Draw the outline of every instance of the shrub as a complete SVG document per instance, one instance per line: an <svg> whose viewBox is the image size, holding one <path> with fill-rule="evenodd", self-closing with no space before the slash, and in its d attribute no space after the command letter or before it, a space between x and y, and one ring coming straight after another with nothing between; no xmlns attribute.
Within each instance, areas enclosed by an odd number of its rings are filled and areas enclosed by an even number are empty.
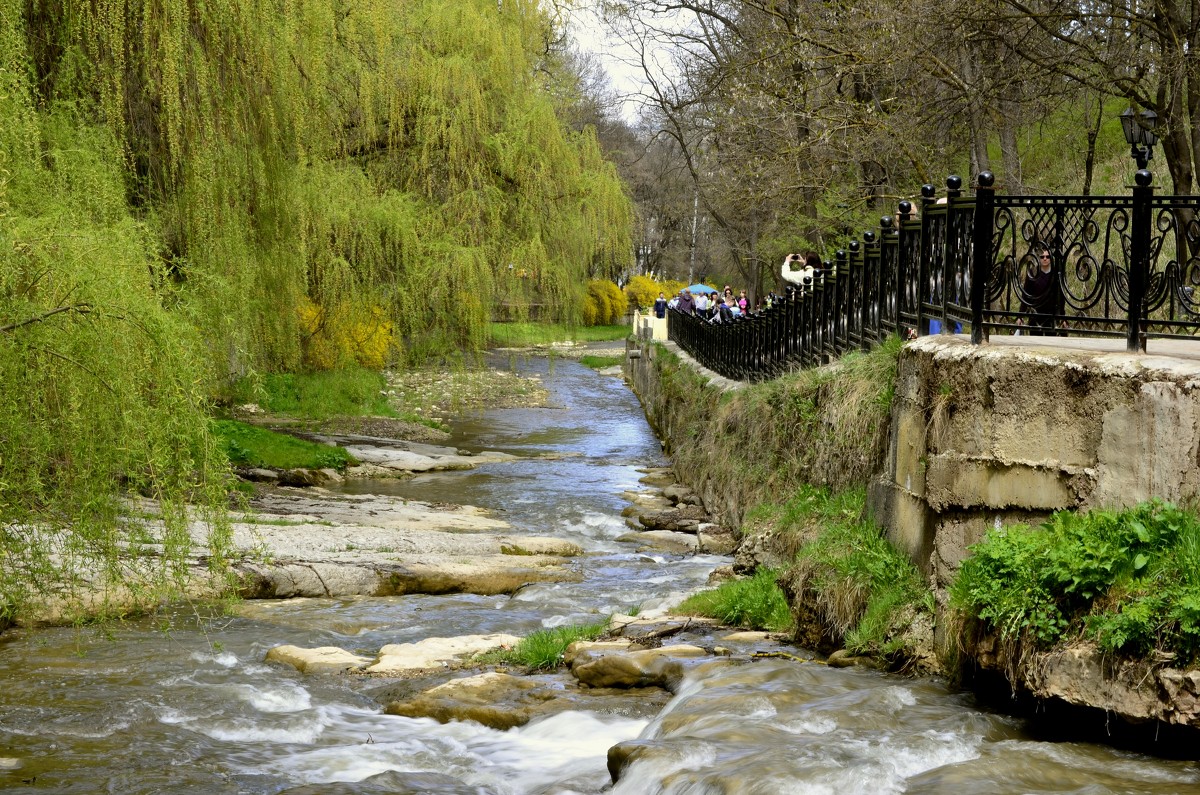
<svg viewBox="0 0 1200 795"><path fill-rule="evenodd" d="M650 277L643 275L636 275L629 280L624 289L629 304L644 310L652 306L660 293L666 291Z"/></svg>
<svg viewBox="0 0 1200 795"><path fill-rule="evenodd" d="M328 309L304 298L297 310L304 335L304 363L313 370L327 370L356 365L372 369L381 369L388 364L398 350L394 325L381 307L373 306L356 310L345 302Z"/></svg>
<svg viewBox="0 0 1200 795"><path fill-rule="evenodd" d="M1200 522L1193 513L1161 502L1148 502L1123 511L1059 512L1038 528L1018 525L991 531L973 548L951 589L952 605L1000 634L1005 641L1030 642L1042 647L1077 636L1089 637L1107 651L1139 656L1156 648L1193 662L1200 654Z"/></svg>
<svg viewBox="0 0 1200 795"><path fill-rule="evenodd" d="M611 325L621 322L628 307L628 303L624 293L613 282L605 280L594 280L589 282L582 309L583 325Z"/></svg>

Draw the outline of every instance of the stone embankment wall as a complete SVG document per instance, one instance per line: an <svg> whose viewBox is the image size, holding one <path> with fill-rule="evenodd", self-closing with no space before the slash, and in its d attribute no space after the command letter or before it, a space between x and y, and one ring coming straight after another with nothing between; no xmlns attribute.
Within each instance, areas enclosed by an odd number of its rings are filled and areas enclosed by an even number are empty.
<svg viewBox="0 0 1200 795"><path fill-rule="evenodd" d="M885 451L870 457L875 468L868 487L868 507L894 543L926 573L942 607L946 589L971 546L992 526L1039 522L1058 509L1120 508L1153 498L1187 504L1200 498L1200 352L1158 341L1155 347L1178 355L1131 355L1122 351L1124 341L1000 338L979 347L955 336L930 336L908 343L901 353ZM1086 644L1011 660L994 638L984 637L962 652L977 668L1010 679L1010 685L1036 697L1099 709L1132 722L1155 721L1200 728L1200 672L1117 663ZM693 437L702 419L672 406L681 388L711 392L716 406L723 391L738 388L693 366L692 380L681 386L681 374L654 361L664 355L661 345L631 344L625 371L661 437L676 444ZM752 494L738 487L738 473L706 471L703 484L690 479L699 474L677 466L678 478L701 493L709 509L720 508L736 528ZM747 539L760 559L770 555L770 539ZM860 482L860 471L842 473L841 487ZM754 419L765 424L780 420L768 413ZM838 486L824 477L809 482Z"/></svg>
<svg viewBox="0 0 1200 795"><path fill-rule="evenodd" d="M893 405L888 455L869 492L868 505L895 545L908 553L940 589L949 583L968 550L991 527L1019 522L1038 523L1057 510L1126 507L1153 498L1183 503L1200 496L1200 360L1088 350L1082 346L1098 341L1055 340L1052 348L1007 338L978 347L959 337L930 335L908 344L902 353Z"/></svg>

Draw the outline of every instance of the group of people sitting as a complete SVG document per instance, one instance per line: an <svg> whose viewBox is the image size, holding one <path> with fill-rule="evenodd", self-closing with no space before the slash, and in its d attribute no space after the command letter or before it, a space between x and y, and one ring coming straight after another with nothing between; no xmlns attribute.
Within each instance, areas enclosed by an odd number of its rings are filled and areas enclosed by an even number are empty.
<svg viewBox="0 0 1200 795"><path fill-rule="evenodd" d="M744 289L735 297L732 288L726 284L723 294L713 290L707 293L702 291L694 294L687 289L681 290L678 295L668 301L661 292L654 306L655 317L665 317L667 307L716 323L729 322L738 316L748 312L752 309Z"/></svg>

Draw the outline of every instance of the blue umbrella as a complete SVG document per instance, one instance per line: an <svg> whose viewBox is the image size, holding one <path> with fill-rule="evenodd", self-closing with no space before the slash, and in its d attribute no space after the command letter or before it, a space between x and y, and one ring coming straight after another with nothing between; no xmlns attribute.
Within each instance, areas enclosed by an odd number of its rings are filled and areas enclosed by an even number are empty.
<svg viewBox="0 0 1200 795"><path fill-rule="evenodd" d="M700 283L687 286L688 291L694 294L702 293L706 295L717 290L716 288Z"/></svg>

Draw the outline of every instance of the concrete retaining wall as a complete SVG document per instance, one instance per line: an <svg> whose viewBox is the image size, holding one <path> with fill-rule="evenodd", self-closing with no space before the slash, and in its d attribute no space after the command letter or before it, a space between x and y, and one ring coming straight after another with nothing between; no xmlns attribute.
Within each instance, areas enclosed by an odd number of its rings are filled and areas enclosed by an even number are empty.
<svg viewBox="0 0 1200 795"><path fill-rule="evenodd" d="M987 527L1016 522L1040 522L1055 510L1128 506L1153 497L1182 503L1200 496L1200 361L1179 357L1150 356L1092 350L1098 341L1002 339L977 347L960 337L930 335L908 344L902 353L893 408L889 448L884 467L869 489L868 504L895 544L930 575L939 589L949 582L971 545L981 539Z"/></svg>

